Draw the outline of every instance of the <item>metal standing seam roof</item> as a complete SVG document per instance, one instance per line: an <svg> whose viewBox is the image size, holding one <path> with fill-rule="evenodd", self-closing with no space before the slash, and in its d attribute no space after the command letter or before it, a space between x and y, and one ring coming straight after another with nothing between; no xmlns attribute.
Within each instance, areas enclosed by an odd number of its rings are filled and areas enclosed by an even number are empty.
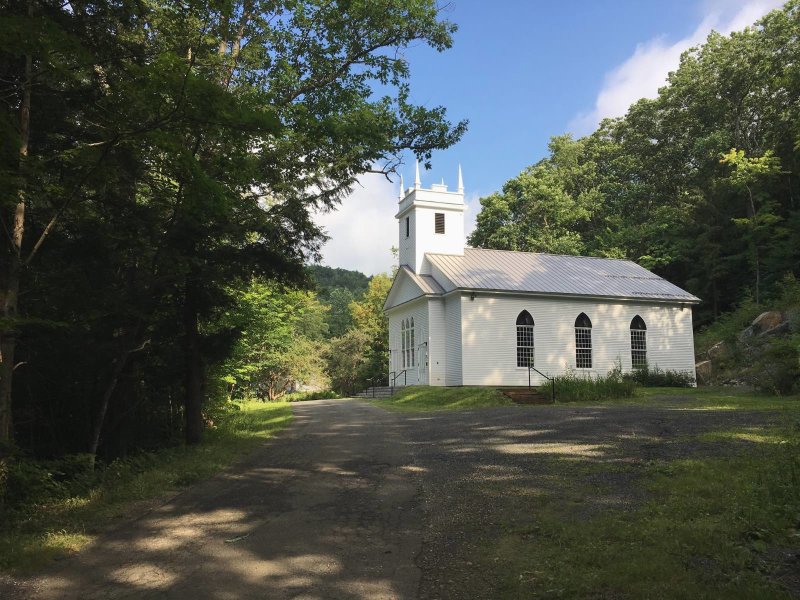
<svg viewBox="0 0 800 600"><path fill-rule="evenodd" d="M444 288L436 281L432 275L425 275L417 274L408 267L404 265L399 268L404 271L421 290L425 294L441 295L445 292Z"/></svg>
<svg viewBox="0 0 800 600"><path fill-rule="evenodd" d="M477 289L567 295L631 298L697 303L700 299L631 261L604 258L465 248L463 255L426 253L428 260L438 268L447 280L437 282L447 291L458 289Z"/></svg>

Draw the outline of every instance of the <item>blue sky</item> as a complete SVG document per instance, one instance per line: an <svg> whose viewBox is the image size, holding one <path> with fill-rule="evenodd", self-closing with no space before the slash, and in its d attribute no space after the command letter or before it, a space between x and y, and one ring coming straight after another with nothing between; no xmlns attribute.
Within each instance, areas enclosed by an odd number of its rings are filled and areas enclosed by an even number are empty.
<svg viewBox="0 0 800 600"><path fill-rule="evenodd" d="M782 3L778 0L597 0L529 1L443 0L444 16L459 25L452 49L440 54L420 44L405 51L411 67L412 101L428 106L445 105L451 120L468 119L471 126L460 143L433 156L432 169L422 174L423 187L442 181L454 187L458 164L462 164L468 208L466 229L470 232L479 206L478 199L500 189L503 183L544 156L551 136L571 132L577 136L591 132L601 117L622 115L631 102L644 96L653 97L669 72L677 67L681 51L702 42L712 29L725 33L745 27ZM360 270L368 274L386 271L392 266L391 246L397 244L394 217L399 187L378 176L364 176L360 185L336 212L317 217L332 238L324 247L322 264ZM413 157L408 154L403 172L407 186L413 179Z"/></svg>

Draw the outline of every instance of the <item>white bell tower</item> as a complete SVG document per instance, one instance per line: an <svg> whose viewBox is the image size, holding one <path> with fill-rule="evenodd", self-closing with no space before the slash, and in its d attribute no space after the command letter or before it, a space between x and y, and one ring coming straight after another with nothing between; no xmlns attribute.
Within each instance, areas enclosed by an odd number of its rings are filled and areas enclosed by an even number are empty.
<svg viewBox="0 0 800 600"><path fill-rule="evenodd" d="M425 252L435 253L463 255L465 243L464 230L464 189L460 164L458 171L458 189L450 192L444 182L432 185L430 189L423 189L421 185L419 165L417 160L414 186L404 190L402 176L400 182L399 208L397 214L399 233L399 264L407 266L418 274L429 274L429 268L424 262Z"/></svg>

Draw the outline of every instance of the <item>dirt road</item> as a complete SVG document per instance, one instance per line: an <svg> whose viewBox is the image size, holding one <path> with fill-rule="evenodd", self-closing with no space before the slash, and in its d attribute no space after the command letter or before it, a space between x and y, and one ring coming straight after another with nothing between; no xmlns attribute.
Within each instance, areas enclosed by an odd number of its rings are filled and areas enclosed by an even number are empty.
<svg viewBox="0 0 800 600"><path fill-rule="evenodd" d="M492 598L496 583L491 569L472 563L497 533L497 522L514 518L513 510L535 510L537 494L575 499L563 467L581 461L594 466L576 475L586 479L575 511L590 515L602 510L635 505L641 500L635 470L620 471L615 465L665 460L710 452L725 452L729 447L689 441L703 431L767 420L771 414L736 411L684 411L677 407L513 407L457 412L395 414L356 400L297 403L294 423L237 467L190 489L162 507L99 538L88 550L59 564L57 569L20 590L24 598L267 598L271 599Z"/></svg>

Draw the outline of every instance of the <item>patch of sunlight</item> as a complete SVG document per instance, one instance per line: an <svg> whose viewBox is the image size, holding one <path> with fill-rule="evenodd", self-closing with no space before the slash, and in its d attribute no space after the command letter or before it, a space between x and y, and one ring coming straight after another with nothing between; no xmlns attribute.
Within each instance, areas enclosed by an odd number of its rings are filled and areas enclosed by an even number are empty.
<svg viewBox="0 0 800 600"><path fill-rule="evenodd" d="M503 453L516 455L523 454L563 454L575 456L597 457L602 456L605 452L609 450L609 446L600 444L560 443L517 443L513 444L503 444L495 446L496 450Z"/></svg>
<svg viewBox="0 0 800 600"><path fill-rule="evenodd" d="M547 435L555 433L556 429L538 429L534 430L530 429L503 429L501 436L504 437L519 437L536 436ZM491 439L497 439L496 437Z"/></svg>
<svg viewBox="0 0 800 600"><path fill-rule="evenodd" d="M731 441L735 440L744 441L755 443L760 443L779 444L788 442L784 437L774 434L760 433L749 431L717 431L713 432L709 432L699 435L698 439L711 442L718 441Z"/></svg>
<svg viewBox="0 0 800 600"><path fill-rule="evenodd" d="M79 551L92 541L93 538L83 533L71 532L64 530L58 531L49 531L44 534L42 542L42 548L46 551L57 553L73 553Z"/></svg>
<svg viewBox="0 0 800 600"><path fill-rule="evenodd" d="M109 578L114 581L124 584L128 583L134 585L137 589L160 590L174 583L178 578L176 574L165 570L160 566L151 562L142 562L140 563L130 563L117 569L113 570L109 573Z"/></svg>
<svg viewBox="0 0 800 600"><path fill-rule="evenodd" d="M428 471L428 469L414 465L408 465L401 467L402 471L410 473L423 473Z"/></svg>
<svg viewBox="0 0 800 600"><path fill-rule="evenodd" d="M739 407L731 405L709 405L711 406L693 407L668 407L664 410L679 412L695 411L696 412L721 411L723 410L730 411L739 410Z"/></svg>

